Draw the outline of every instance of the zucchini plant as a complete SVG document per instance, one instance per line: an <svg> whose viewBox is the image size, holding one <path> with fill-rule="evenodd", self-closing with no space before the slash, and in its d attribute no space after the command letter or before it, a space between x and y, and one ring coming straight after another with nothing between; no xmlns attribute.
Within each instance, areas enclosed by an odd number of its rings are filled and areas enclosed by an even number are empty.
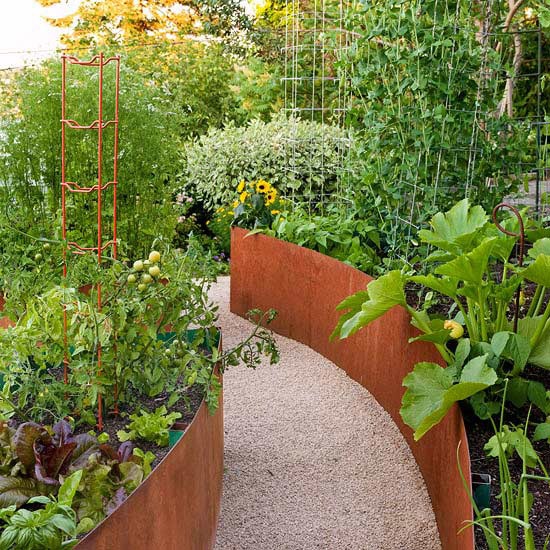
<svg viewBox="0 0 550 550"><path fill-rule="evenodd" d="M550 231L527 224L527 236L532 242L527 261L521 266L514 262L516 239L502 233L489 221L489 217L481 206L471 206L466 198L444 213L437 213L430 222L430 228L419 232L419 238L433 250L425 260L427 274L407 275L396 269L369 283L368 288L349 297L339 304L338 309L344 311L331 337L347 338L379 317L395 306L402 306L411 314L411 322L421 333L410 341L428 341L434 344L446 364L444 368L435 363L421 362L405 377L403 384L407 389L403 397L401 415L406 424L413 428L417 440L442 419L455 402L468 400L475 413L484 420L497 413L505 379L510 379L506 400L518 408L530 402L546 414L550 413L549 399L544 384L529 377L537 368L550 369L550 304L546 300L550 282ZM430 313L426 308L410 306L404 287L411 281L452 302L449 312L453 319ZM509 315L516 292L529 281L536 286L530 303L522 306L522 316L515 327ZM514 232L518 223L517 219L510 217L501 223L510 232ZM550 433L544 424L539 430L540 439Z"/></svg>

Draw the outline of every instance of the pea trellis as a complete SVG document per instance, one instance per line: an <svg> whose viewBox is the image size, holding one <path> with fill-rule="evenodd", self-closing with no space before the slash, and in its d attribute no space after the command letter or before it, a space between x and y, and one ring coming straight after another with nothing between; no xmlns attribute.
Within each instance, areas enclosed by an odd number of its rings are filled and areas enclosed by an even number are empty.
<svg viewBox="0 0 550 550"><path fill-rule="evenodd" d="M64 242L63 253L63 275L67 278L68 268L67 258L69 253L79 255L94 252L97 256L97 261L100 266L107 249L111 249L113 258L117 257L117 213L116 209L117 197L119 106L120 56L106 57L102 52L87 61L81 60L71 55L62 55L62 86L61 101L62 105L61 134L61 146L62 236ZM86 125L67 117L67 65L98 67L98 104L97 119ZM93 186L85 186L73 181L67 181L67 170L68 150L66 136L67 130L73 130L97 132L97 180ZM67 193L96 194L97 212L96 220L97 226L97 239L93 246L85 246L74 241L69 241L67 232L68 224ZM104 120L104 67L109 64L114 64L116 74L114 96L114 119ZM112 157L113 161L113 170L112 179L105 178L104 169L104 131L108 126L113 126L114 134ZM113 191L112 198L113 218L111 238L105 238L104 205L103 200L105 191L111 187ZM65 342L64 381L68 382L69 359L67 338L68 318L66 309L64 309L64 335ZM103 408L101 391L99 392L97 418L99 430L103 429ZM102 368L101 346L98 342L97 351L97 373L100 377ZM101 283L96 283L97 308L101 311L102 303ZM117 412L117 389L115 385L115 412Z"/></svg>
<svg viewBox="0 0 550 550"><path fill-rule="evenodd" d="M530 205L540 215L548 203L548 182L549 86L543 87L548 70L548 32L523 0L416 0L409 2L390 0L357 3L352 0L286 0L285 107L290 116L356 128L345 146L338 171L337 200L365 195L364 205L377 216L388 241L387 255L408 261L414 254L416 232L437 211L466 196L490 209L520 184L517 203ZM311 173L317 173L323 195L323 179L334 177L325 166L312 166ZM354 142L360 146L359 166L350 151ZM297 141L296 131L287 137L290 142ZM294 154L287 164L292 172Z"/></svg>

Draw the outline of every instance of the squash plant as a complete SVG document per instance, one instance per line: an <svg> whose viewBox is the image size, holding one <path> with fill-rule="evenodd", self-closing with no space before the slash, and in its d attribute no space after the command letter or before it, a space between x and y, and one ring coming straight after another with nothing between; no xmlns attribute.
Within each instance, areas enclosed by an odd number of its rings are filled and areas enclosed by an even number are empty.
<svg viewBox="0 0 550 550"><path fill-rule="evenodd" d="M404 307L411 315L411 323L422 333L410 341L429 341L435 345L447 366L443 368L435 363L419 362L402 383L407 389L403 398L401 412L403 420L414 429L417 440L442 419L455 402L467 399L477 415L483 419L498 413L504 381L510 379L506 400L518 408L530 402L546 414L550 413L549 399L544 384L528 378L537 368L550 369L550 303L546 303L547 290L550 286L550 240L545 229L527 231L533 242L525 265L520 267L514 260L515 238L500 233L481 206L471 206L466 198L444 213L438 213L432 218L429 229L421 230L418 237L434 251L426 258L427 274L408 276L396 269L369 283L367 289L345 299L337 308L345 311L331 337L347 338L397 305ZM449 311L455 313L453 320L429 313L426 308L413 307L407 303L405 284L414 282L451 301L453 305ZM516 292L527 280L537 285L534 295L515 331L508 314ZM512 233L518 221L510 217L501 223ZM539 428L542 437L547 431Z"/></svg>

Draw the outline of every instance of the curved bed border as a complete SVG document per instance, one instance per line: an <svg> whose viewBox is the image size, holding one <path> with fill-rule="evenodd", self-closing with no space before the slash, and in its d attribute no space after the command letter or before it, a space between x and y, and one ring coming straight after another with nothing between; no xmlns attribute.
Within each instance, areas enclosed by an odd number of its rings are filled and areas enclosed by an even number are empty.
<svg viewBox="0 0 550 550"><path fill-rule="evenodd" d="M148 477L129 497L126 501L76 545L76 550L148 550L155 548L166 550L211 550L214 546L222 492L223 464L223 401L221 393L219 407L214 415L210 415L204 401L185 433Z"/></svg>
<svg viewBox="0 0 550 550"><path fill-rule="evenodd" d="M336 305L347 296L364 288L373 278L339 261L308 249L259 234L247 236L248 231L233 227L231 239L231 311L243 317L250 308L277 309L278 315L271 327L274 331L307 345L334 363L368 390L392 417L409 445L425 481L435 514L443 550L474 550L473 529L467 529L457 535L465 520L472 520L472 506L462 483L457 466L457 448L460 443L459 455L463 472L468 480L470 473L470 461L466 433L459 408L455 405L442 422L431 430L418 442L414 442L412 430L402 422L399 411L404 390L401 381L418 361L442 362L433 345L424 342L408 343L409 338L416 335L404 308L395 307L384 316L345 341L329 342L329 336L336 325L339 315L335 309Z"/></svg>

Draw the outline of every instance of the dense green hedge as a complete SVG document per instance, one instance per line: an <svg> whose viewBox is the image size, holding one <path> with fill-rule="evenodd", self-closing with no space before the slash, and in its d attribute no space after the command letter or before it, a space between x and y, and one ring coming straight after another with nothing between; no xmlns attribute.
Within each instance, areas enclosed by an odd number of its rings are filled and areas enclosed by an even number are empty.
<svg viewBox="0 0 550 550"><path fill-rule="evenodd" d="M202 200L207 208L213 208L231 200L239 181L243 179L250 181L262 178L274 185L281 193L318 201L322 194L331 194L337 191L338 173L349 150L350 139L347 132L336 126L329 126L309 121L286 119L281 115L266 123L256 119L240 129L231 124L224 129L213 129L186 146L184 153L185 170L181 176L182 187L189 194Z"/></svg>

